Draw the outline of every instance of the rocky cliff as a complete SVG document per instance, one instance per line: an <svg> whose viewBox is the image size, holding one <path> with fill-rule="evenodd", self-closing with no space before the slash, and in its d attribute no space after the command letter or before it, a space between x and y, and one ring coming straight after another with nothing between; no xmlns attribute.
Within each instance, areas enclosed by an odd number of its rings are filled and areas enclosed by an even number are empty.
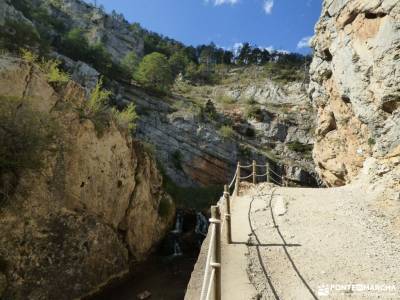
<svg viewBox="0 0 400 300"><path fill-rule="evenodd" d="M142 261L166 233L174 216L174 206L171 199L162 189L162 178L152 157L144 151L142 146L121 132L112 124L99 137L91 120L79 118L78 108L85 99L85 91L73 81L63 88L54 88L47 83L46 76L35 66L12 57L1 57L0 62L0 95L20 99L22 105L29 102L35 111L48 113L57 119L60 129L58 151L46 153L44 168L40 171L26 171L21 174L15 190L0 206L0 299L73 299L95 291L116 277L126 274L129 269L129 261Z"/></svg>
<svg viewBox="0 0 400 300"><path fill-rule="evenodd" d="M314 112L301 82L278 83L271 80L259 69L252 72L253 79L248 80L245 67L234 70L224 80L228 82L214 85L195 86L183 81L177 81L172 96L165 99L154 97L133 86L125 86L119 89L117 105L123 107L131 101L135 101L139 116L137 137L154 145L158 157L169 177L182 186L226 184L233 176L237 161L248 164L254 159L261 163L269 162L276 166L276 172L286 172L291 181L299 184L313 186L317 185L318 177L315 173L311 153L313 142L313 129L315 125ZM225 136L220 129L226 126L232 129L232 134Z"/></svg>
<svg viewBox="0 0 400 300"><path fill-rule="evenodd" d="M372 157L379 161L398 157L400 149L400 3L396 0L376 0L372 1L362 0L325 0L323 4L322 16L316 27L316 34L312 42L315 53L311 69L310 95L318 112L318 124L316 132L316 141L313 155L317 166L317 170L324 182L331 186L343 185L351 181L358 175L366 159Z"/></svg>

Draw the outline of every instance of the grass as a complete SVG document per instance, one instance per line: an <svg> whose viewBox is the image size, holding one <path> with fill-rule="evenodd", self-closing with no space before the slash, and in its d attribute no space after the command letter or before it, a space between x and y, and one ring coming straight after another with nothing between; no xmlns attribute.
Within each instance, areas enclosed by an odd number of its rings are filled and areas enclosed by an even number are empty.
<svg viewBox="0 0 400 300"><path fill-rule="evenodd" d="M228 139L232 139L234 136L235 132L231 126L227 125L223 125L218 131L218 133L222 138L226 140Z"/></svg>

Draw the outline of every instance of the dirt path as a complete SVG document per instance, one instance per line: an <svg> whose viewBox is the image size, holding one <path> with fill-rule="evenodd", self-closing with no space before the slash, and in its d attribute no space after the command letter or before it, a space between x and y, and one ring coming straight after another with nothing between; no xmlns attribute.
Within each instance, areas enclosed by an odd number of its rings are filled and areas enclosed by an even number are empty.
<svg viewBox="0 0 400 300"><path fill-rule="evenodd" d="M400 299L400 229L395 218L390 217L385 203L372 192L366 193L360 188L353 186L331 189L301 189L277 188L264 184L255 187L248 206L249 222L253 232L250 239L248 262L248 274L258 293L258 299L392 299Z"/></svg>

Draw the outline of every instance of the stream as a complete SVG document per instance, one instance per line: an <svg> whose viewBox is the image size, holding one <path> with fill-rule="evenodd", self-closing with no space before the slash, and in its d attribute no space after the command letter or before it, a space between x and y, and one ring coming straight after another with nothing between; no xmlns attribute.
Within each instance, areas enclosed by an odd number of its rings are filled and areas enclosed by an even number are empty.
<svg viewBox="0 0 400 300"><path fill-rule="evenodd" d="M208 222L206 217L202 213L196 212L189 212L177 211L175 227L171 230L155 253L148 258L147 261L133 265L131 275L121 282L112 286L89 300L124 300L145 299L168 300L183 300L189 280L198 256L202 242L207 233L208 227Z"/></svg>

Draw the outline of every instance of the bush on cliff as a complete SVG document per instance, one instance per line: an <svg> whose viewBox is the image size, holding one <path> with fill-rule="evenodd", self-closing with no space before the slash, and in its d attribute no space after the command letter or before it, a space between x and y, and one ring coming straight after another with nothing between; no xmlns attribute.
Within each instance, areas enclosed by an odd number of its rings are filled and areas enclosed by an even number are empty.
<svg viewBox="0 0 400 300"><path fill-rule="evenodd" d="M112 114L115 122L120 129L128 131L128 133L134 133L134 132L136 128L136 121L138 118L138 116L136 112L136 107L134 103L130 103L124 110L120 111L115 108L112 109Z"/></svg>

